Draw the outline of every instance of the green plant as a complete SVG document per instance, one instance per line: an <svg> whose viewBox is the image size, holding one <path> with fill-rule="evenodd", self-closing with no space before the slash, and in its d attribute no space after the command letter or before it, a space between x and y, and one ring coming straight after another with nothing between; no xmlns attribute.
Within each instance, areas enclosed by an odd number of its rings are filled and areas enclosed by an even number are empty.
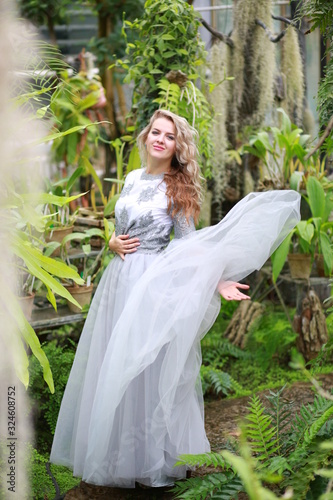
<svg viewBox="0 0 333 500"><path fill-rule="evenodd" d="M39 448L47 452L51 446L61 402L63 394L69 375L75 355L75 350L59 346L54 341L43 344L43 349L49 361L53 375L55 386L54 394L51 394L41 379L41 368L34 357L30 357L29 370L29 385L28 390L30 397L32 414L36 420L35 423Z"/></svg>
<svg viewBox="0 0 333 500"><path fill-rule="evenodd" d="M331 189L325 192L323 187L319 180L312 176L307 178L306 187L307 194L305 198L310 208L312 217L305 221L300 221L294 229L289 234L272 256L273 279L276 280L282 269L290 250L295 242L295 237L298 244L297 248L303 253L311 253L313 257L317 254L322 254L324 259L325 269L327 274L331 274L333 265L333 253L331 240L333 229L333 222L328 220L333 207L333 201Z"/></svg>
<svg viewBox="0 0 333 500"><path fill-rule="evenodd" d="M136 119L136 126L139 130L144 127L155 110L160 106L177 111L196 127L201 138L200 152L207 162L212 151L211 138L211 115L209 106L205 98L195 83L199 79L198 68L204 64L206 56L203 43L200 39L199 32L200 21L192 6L180 0L166 0L162 3L155 0L146 0L144 15L133 22L125 20L125 27L138 35L134 42L128 42L126 51L129 58L117 62L127 71L125 82L134 82L133 109Z"/></svg>
<svg viewBox="0 0 333 500"><path fill-rule="evenodd" d="M71 128L73 133L60 135L54 139L52 146L55 161L59 162L64 161L66 165L77 165L80 155L90 156L95 141L99 135L99 129L98 124L94 123L87 115L88 110L92 109L98 102L100 97L100 93L103 88L98 76L85 71L81 71L75 75L69 69L62 72L60 75L61 80L51 98L50 107L55 123L54 128L59 132L66 131ZM81 127L89 126L83 130Z"/></svg>
<svg viewBox="0 0 333 500"><path fill-rule="evenodd" d="M271 391L268 400L269 407L267 409L256 395L250 399L249 412L241 428L238 451L240 456L228 451L203 455L183 455L177 465L187 464L191 466L209 464L221 468L223 473L232 470L234 474L231 480L238 476L242 483L244 489L252 500L282 498L275 495L285 493L284 498L289 498L286 491L293 492L293 498L300 500L307 498L307 493L313 488L318 486L313 482L319 468L331 464L332 458L332 445L318 446L331 435L333 423L333 396L324 397L316 394L313 404L302 405L299 414L295 414L293 404L283 398L283 389L275 393ZM176 498L208 498L199 496L202 484L208 484L208 478L204 477L205 483L200 483L199 477L192 484L190 479L185 485L176 487L175 491L181 494ZM209 498L217 498L216 493L225 489L225 478L223 474L219 477L212 477L215 489L205 491ZM273 483L272 491L265 488L262 483Z"/></svg>
<svg viewBox="0 0 333 500"><path fill-rule="evenodd" d="M290 184L296 183L296 188L298 178L294 180L290 178L295 171L296 167L301 168L300 165L306 165L305 157L307 153L306 145L310 136L302 133L302 130L292 123L286 113L282 108L278 108L281 118L281 127L268 127L254 134L250 137L248 145L244 145L243 150L257 157L261 160L264 167L261 171L260 175L262 183L270 183L273 188L278 189L284 188ZM300 162L299 164L294 161L295 156Z"/></svg>

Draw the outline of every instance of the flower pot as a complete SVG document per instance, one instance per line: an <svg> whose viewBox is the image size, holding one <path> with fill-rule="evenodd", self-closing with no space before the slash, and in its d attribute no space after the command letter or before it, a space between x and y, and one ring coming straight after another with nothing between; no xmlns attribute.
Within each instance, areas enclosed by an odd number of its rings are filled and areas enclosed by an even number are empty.
<svg viewBox="0 0 333 500"><path fill-rule="evenodd" d="M83 307L85 305L89 305L91 300L93 289L93 284L88 286L66 286L66 288L77 302ZM66 298L69 309L75 313L80 313L82 310L72 303Z"/></svg>
<svg viewBox="0 0 333 500"><path fill-rule="evenodd" d="M292 278L297 279L309 279L312 265L311 260L311 254L288 254L288 260L291 276Z"/></svg>
<svg viewBox="0 0 333 500"><path fill-rule="evenodd" d="M46 242L57 242L61 243L65 236L66 236L72 233L74 228L74 224L70 226L65 226L53 228L51 232L47 234L45 238ZM57 247L52 253L52 257L60 256L60 247ZM67 242L65 246L67 251L69 250L70 242Z"/></svg>
<svg viewBox="0 0 333 500"><path fill-rule="evenodd" d="M27 320L30 321L32 316L32 311L35 294L36 293L30 292L25 296L22 296L18 297L20 305L21 308Z"/></svg>

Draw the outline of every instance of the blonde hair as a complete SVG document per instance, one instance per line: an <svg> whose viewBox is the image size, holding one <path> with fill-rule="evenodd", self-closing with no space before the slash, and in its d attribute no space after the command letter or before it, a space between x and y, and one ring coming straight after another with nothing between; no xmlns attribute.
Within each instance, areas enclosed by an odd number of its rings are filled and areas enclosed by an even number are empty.
<svg viewBox="0 0 333 500"><path fill-rule="evenodd" d="M176 151L171 163L171 172L165 173L164 178L167 188L166 193L168 201L168 209L172 217L181 212L185 215L188 220L191 215L197 223L200 211L201 193L201 182L200 169L197 161L198 153L196 142L198 135L197 131L189 125L186 119L166 110L158 109L152 116L148 125L142 130L137 139L138 146L143 165L146 165L147 157L145 146L146 140L156 118L165 118L173 122L175 129Z"/></svg>

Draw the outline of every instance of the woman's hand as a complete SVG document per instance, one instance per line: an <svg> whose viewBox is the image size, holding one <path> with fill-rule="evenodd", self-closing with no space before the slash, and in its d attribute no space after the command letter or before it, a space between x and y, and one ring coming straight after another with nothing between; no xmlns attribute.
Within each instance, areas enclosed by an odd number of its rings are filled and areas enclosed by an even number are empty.
<svg viewBox="0 0 333 500"><path fill-rule="evenodd" d="M122 235L116 236L115 231L109 241L109 249L114 252L118 254L123 261L125 258L125 254L133 253L137 251L137 247L141 244L140 243L138 238L133 238L129 239L129 235Z"/></svg>
<svg viewBox="0 0 333 500"><path fill-rule="evenodd" d="M239 288L244 289L249 289L249 285L239 283L231 281L224 281L226 282L220 281L217 288L218 291L224 299L229 300L247 300L251 298L249 296L244 294L238 290Z"/></svg>

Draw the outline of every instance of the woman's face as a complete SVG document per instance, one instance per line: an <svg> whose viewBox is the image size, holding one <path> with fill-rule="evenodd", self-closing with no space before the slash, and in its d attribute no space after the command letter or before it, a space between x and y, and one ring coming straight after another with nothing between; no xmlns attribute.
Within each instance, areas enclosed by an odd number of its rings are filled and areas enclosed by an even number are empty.
<svg viewBox="0 0 333 500"><path fill-rule="evenodd" d="M175 153L176 149L176 131L174 123L170 120L162 117L156 119L153 123L147 138L146 143L147 152L148 156L152 157L156 159L167 160L171 161Z"/></svg>

